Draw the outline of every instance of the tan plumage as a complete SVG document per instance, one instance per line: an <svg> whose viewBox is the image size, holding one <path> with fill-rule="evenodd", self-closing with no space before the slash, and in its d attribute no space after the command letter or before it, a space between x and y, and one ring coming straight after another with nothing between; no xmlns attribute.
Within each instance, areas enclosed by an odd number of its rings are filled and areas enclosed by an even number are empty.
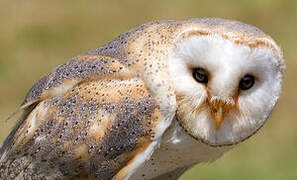
<svg viewBox="0 0 297 180"><path fill-rule="evenodd" d="M36 83L28 93L21 107L24 113L23 117L4 143L0 150L0 179L7 179L21 178L28 179L67 179L78 178L101 179L130 179L177 178L188 168L198 162L214 160L223 154L230 147L224 147L217 149L211 149L216 145L201 139L195 142L195 132L183 118L179 119L181 127L175 117L177 111L182 116L187 116L189 111L193 112L191 104L182 104L188 99L178 92L169 68L171 58L179 44L190 37L217 35L235 44L255 48L266 48L271 51L281 74L285 71L280 49L270 37L254 27L236 21L214 18L204 18L180 21L158 21L142 25L121 35L113 41L97 49L76 57L59 66ZM168 161L148 160L153 152L153 158L162 159L165 155L168 149L174 149L175 144L165 144L172 138L172 134L177 133L176 129L184 136L188 145L207 151L213 157L188 160L168 168ZM157 161L157 166L163 167L157 172L150 172L148 163L143 162ZM168 154L182 153L184 149L180 147ZM182 128L190 133L186 135ZM176 96L185 98L179 100ZM145 174L147 170L151 175Z"/></svg>

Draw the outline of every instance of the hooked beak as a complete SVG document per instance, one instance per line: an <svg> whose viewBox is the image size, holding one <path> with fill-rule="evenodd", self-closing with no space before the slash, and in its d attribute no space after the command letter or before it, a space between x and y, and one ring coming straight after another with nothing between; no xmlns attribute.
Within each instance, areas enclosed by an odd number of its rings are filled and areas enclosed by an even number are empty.
<svg viewBox="0 0 297 180"><path fill-rule="evenodd" d="M229 111L233 106L233 105L222 100L217 100L209 103L210 107L210 111L213 118L215 122L215 126L217 130L219 130L223 121L225 117L228 113Z"/></svg>
<svg viewBox="0 0 297 180"><path fill-rule="evenodd" d="M220 107L216 110L216 113L215 111L213 117L214 115L214 118L217 131L220 127L223 121L224 117L223 117L224 115L222 106L218 106Z"/></svg>

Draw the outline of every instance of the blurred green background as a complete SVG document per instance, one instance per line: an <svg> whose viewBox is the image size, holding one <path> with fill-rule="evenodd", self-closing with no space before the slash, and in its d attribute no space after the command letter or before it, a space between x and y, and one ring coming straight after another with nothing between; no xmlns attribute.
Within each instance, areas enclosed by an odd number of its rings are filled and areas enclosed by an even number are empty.
<svg viewBox="0 0 297 180"><path fill-rule="evenodd" d="M249 179L262 180L297 179L297 120L296 116L297 96L297 0L290 0L186 0L87 0L60 0L42 1L38 0L24 1L12 1L0 0L0 119L5 119L11 112L15 111L32 85L43 75L49 72L56 66L77 55L96 48L113 39L118 35L136 26L146 22L161 19L181 19L210 16L236 19L256 26L272 36L283 48L287 67L287 76L284 84L283 93L279 102L269 121L259 133L215 162L207 164L200 164L182 176L181 180L194 180L198 179L209 180L219 179L223 180L236 179L244 180ZM4 139L15 122L11 121L7 123L0 122L0 141Z"/></svg>

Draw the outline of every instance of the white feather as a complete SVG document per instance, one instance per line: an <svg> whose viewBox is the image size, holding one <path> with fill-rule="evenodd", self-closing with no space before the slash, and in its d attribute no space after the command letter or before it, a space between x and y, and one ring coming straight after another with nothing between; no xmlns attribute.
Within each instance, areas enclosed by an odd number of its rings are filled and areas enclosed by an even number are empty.
<svg viewBox="0 0 297 180"><path fill-rule="evenodd" d="M218 35L210 35L208 36L193 36L184 40L178 44L175 52L170 59L169 70L171 74L177 94L182 95L188 103L189 101L191 106L186 108L182 121L189 127L188 131L195 137L213 145L235 144L243 140L248 137L260 128L265 122L276 103L281 91L282 74L277 64L277 60L271 49L264 47L249 48L249 46L237 44ZM193 109L198 108L209 98L210 102L220 100L234 106L235 102L232 96L239 91L238 106L241 113L241 116L234 110L230 111L225 118L219 130L215 129L214 121L207 108L202 111L193 111ZM196 81L192 75L192 68L202 67L209 72L209 81L206 86ZM238 89L240 79L247 74L251 74L257 78L255 84L251 89L244 91ZM208 97L207 90L208 89L210 98Z"/></svg>

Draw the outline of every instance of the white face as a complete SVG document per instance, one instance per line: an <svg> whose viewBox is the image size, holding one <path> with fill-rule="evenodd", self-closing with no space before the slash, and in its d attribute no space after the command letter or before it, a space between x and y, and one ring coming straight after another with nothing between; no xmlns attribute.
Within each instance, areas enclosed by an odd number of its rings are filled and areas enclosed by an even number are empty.
<svg viewBox="0 0 297 180"><path fill-rule="evenodd" d="M251 48L244 45L239 45L232 42L217 35L211 35L209 36L193 36L179 43L174 55L170 59L169 71L173 80L176 91L178 104L177 118L184 129L193 137L209 145L214 146L232 145L242 141L254 134L265 122L276 103L281 91L281 87L282 75L271 50L265 47ZM200 82L194 77L193 73L198 68L202 69L206 74L208 81ZM254 84L246 89L239 85L242 78L247 76L254 78Z"/></svg>

